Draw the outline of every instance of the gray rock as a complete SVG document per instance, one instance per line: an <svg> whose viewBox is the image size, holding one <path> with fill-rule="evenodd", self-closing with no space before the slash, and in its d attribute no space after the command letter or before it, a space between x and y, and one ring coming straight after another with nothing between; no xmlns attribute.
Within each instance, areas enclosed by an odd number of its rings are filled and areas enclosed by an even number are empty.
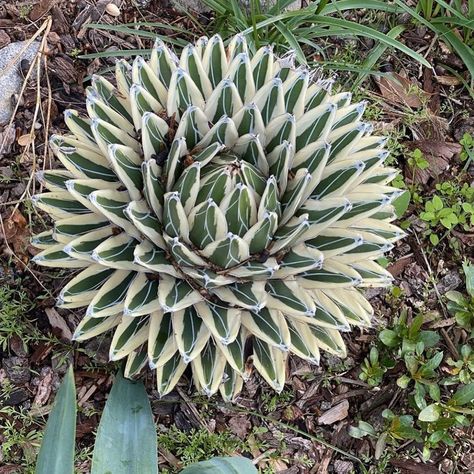
<svg viewBox="0 0 474 474"><path fill-rule="evenodd" d="M23 388L19 388L19 389L14 390L10 393L7 396L2 402L5 406L15 406L29 399L29 394L27 390Z"/></svg>
<svg viewBox="0 0 474 474"><path fill-rule="evenodd" d="M24 79L21 74L19 69L20 63L24 59L30 62L34 59L40 46L40 42L32 42L24 52L20 54L28 41L12 43L0 49L0 124L5 124L10 120L14 105L12 101L12 96L19 93Z"/></svg>
<svg viewBox="0 0 474 474"><path fill-rule="evenodd" d="M5 371L7 376L13 384L19 385L28 383L31 377L28 359L25 357L12 356L3 360L3 367Z"/></svg>

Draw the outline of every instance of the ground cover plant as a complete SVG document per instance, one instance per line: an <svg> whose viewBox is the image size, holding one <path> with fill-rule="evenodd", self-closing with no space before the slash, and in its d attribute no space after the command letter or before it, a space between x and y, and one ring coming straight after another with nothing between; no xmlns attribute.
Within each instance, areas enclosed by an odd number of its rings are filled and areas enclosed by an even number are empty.
<svg viewBox="0 0 474 474"><path fill-rule="evenodd" d="M151 50L156 33L177 51L204 35L220 34L225 40L245 25L250 50L275 41L279 55L293 48L313 67L319 63L329 75L336 71L332 94L353 90L353 104L368 99L364 118L374 127L374 134L387 136L388 166L401 170L392 185L405 192L397 204L398 224L408 235L378 262L394 277L393 287L366 289L365 295L375 311L371 327L342 335L347 351L346 359L322 351L318 367L292 356L287 362L286 384L279 395L254 371L233 406L197 394L187 372L171 392L160 399L152 372L137 374L145 383L158 433L158 461L161 472L178 472L186 465L215 456L242 455L253 460L261 472L472 472L472 296L472 155L474 130L472 118L470 5L468 1L314 2L305 10L276 17L271 11L253 2L239 13L232 3L214 2L210 13L181 13L155 0L143 8L129 2L112 2L77 4L62 2L13 2L12 6L0 7L0 44L36 37L48 38L48 54L41 57L41 75L22 67L27 80L13 124L1 128L0 187L1 289L0 296L1 346L0 469L12 472L32 473L56 392L69 364L74 366L78 401L75 472L90 472L96 431L118 367L107 363L111 336L105 335L80 344L70 341L84 313L75 309L55 309L55 301L68 279L68 272L35 266L30 260L38 252L29 244L31 236L48 229L51 223L44 213L35 212L28 198L43 191L33 172L58 168L61 164L44 145L49 135L65 133L62 111L71 107L84 113L83 96L92 74L99 73L112 80L116 59L141 49ZM358 24L376 32L363 36Z"/></svg>

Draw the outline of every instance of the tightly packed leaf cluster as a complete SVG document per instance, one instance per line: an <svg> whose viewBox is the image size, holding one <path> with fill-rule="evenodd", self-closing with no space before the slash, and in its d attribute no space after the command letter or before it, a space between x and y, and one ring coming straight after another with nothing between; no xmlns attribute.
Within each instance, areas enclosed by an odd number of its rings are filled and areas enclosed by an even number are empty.
<svg viewBox="0 0 474 474"><path fill-rule="evenodd" d="M41 172L40 180L49 191L33 197L35 204L55 220L54 228L35 236L34 243L43 250L34 259L40 265L82 269L61 291L58 306L65 308L88 308L75 333L75 340L84 340L113 329L110 360L127 358L126 376L136 375L146 363L155 369L159 394L168 394L190 364L196 388L209 395L220 389L224 398L232 400L249 374L249 356L253 366L274 389L282 391L285 381L285 363L289 353L318 364L321 349L344 357L345 347L339 332L370 324L372 309L357 287L386 285L391 275L375 262L404 234L390 222L395 218L392 202L399 192L388 185L397 171L382 165L387 156L382 138L371 135L371 126L361 121L364 103L351 104L350 93L331 93L331 81L317 79L314 71L294 66L292 57L276 58L268 46L251 54L242 35L233 37L226 49L219 35L184 48L179 59L159 40L148 62L138 56L131 65L122 60L116 64L115 85L102 77L94 77L87 91L87 118L70 109L64 116L71 135L51 137L52 150L65 168Z"/></svg>

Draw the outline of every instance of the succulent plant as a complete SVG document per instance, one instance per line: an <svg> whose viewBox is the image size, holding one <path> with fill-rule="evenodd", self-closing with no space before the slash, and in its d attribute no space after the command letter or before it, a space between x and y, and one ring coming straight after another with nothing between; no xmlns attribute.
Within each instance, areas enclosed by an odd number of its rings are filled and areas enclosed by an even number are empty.
<svg viewBox="0 0 474 474"><path fill-rule="evenodd" d="M283 389L288 353L318 364L321 349L343 357L346 350L340 332L370 324L372 309L358 288L388 284L391 275L376 262L404 233L390 223L395 217L391 202L400 192L388 185L397 171L382 165L387 156L383 138L371 135L371 126L361 121L364 103L351 104L351 93L331 93L332 82L303 67L295 67L291 54L277 59L269 46L250 53L244 38L238 34L225 47L220 37L202 38L183 49L179 59L160 41L155 44L149 62L138 56L131 65L123 60L116 63L115 84L96 75L87 91L87 117L69 109L64 116L70 135L51 137L51 147L64 168L45 171L38 177L49 191L35 196L34 203L54 219L54 228L35 236L33 242L42 250L34 259L38 264L80 270L61 291L58 303L63 308L87 308L74 336L79 342L113 329L110 360L126 359L126 376L136 375L146 364L155 369L159 394L170 392L190 364L196 388L209 395L219 390L227 400L239 392L252 365L275 390Z"/></svg>

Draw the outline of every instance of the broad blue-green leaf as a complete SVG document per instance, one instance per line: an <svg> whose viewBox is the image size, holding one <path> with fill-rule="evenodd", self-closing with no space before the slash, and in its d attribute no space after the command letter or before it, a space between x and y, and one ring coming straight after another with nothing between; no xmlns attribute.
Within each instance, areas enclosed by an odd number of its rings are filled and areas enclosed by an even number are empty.
<svg viewBox="0 0 474 474"><path fill-rule="evenodd" d="M74 468L75 440L76 418L76 393L72 366L70 366L59 389L55 399L53 408L49 416L37 461L35 474L74 474Z"/></svg>
<svg viewBox="0 0 474 474"><path fill-rule="evenodd" d="M156 432L150 405L145 388L141 382L133 382L124 378L121 373L118 373L105 407L98 429L94 449L91 474L158 474L158 468Z"/></svg>

